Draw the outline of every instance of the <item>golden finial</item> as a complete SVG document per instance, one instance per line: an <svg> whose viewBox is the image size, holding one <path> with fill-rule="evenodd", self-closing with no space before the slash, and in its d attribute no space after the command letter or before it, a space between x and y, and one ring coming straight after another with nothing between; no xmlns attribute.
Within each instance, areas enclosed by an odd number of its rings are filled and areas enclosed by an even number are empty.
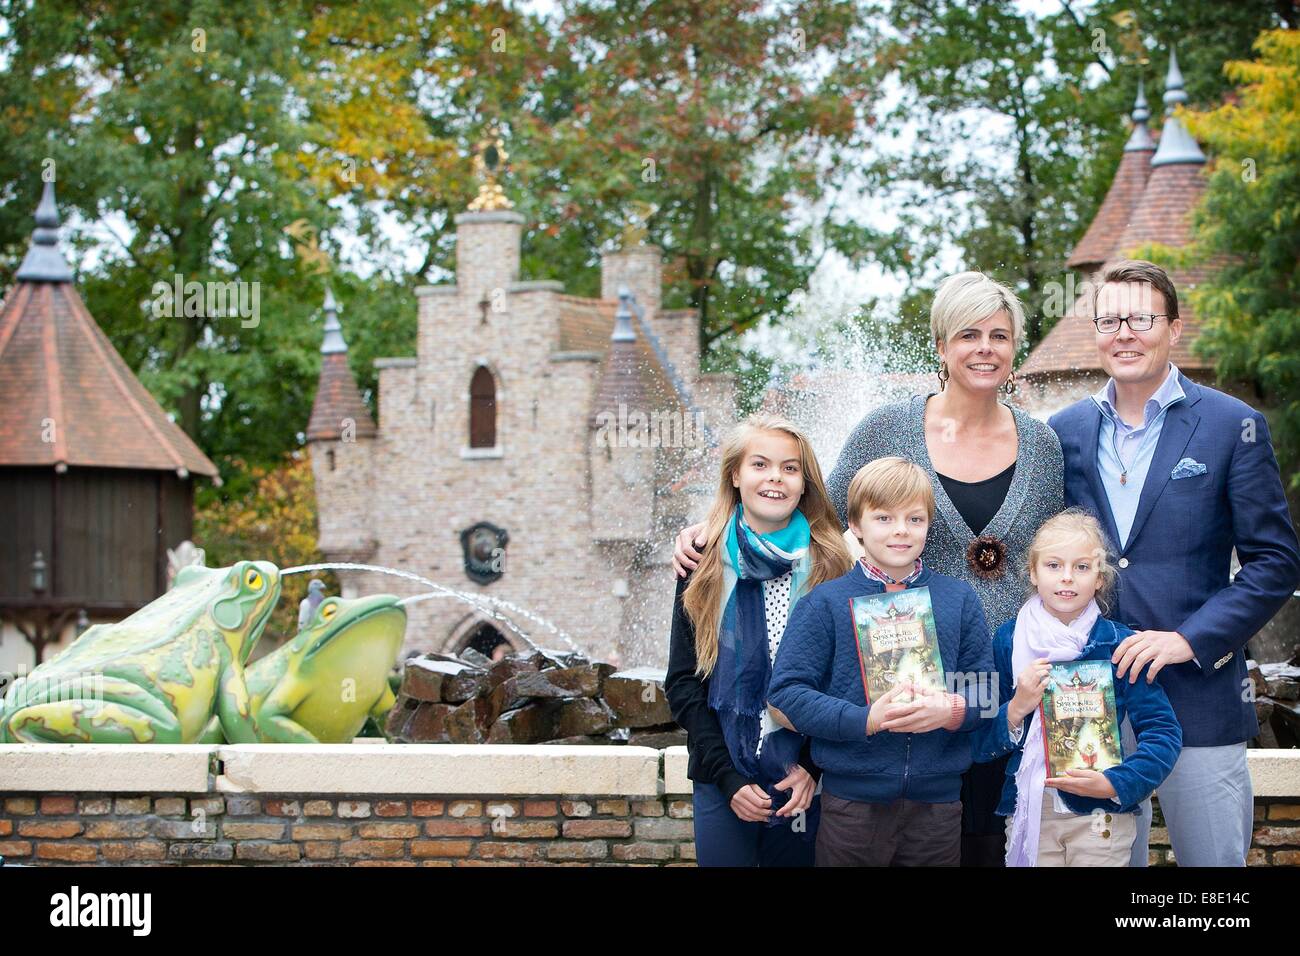
<svg viewBox="0 0 1300 956"><path fill-rule="evenodd" d="M648 221L658 210L657 204L644 201L635 201L630 204L632 210L629 216L629 221L624 227L621 234L621 248L627 249L645 244L648 233Z"/></svg>
<svg viewBox="0 0 1300 956"><path fill-rule="evenodd" d="M504 148L504 143L497 128L492 127L476 145L473 163L476 176L481 180L478 194L468 206L469 211L480 211L507 210L513 208L513 203L507 198L501 185L497 180L499 173L505 169L508 156Z"/></svg>

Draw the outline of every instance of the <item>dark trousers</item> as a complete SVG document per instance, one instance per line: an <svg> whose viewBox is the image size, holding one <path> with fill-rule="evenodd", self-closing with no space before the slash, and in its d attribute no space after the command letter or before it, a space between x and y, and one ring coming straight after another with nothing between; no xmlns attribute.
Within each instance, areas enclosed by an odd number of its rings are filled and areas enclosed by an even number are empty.
<svg viewBox="0 0 1300 956"><path fill-rule="evenodd" d="M693 786L694 828L697 864L702 867L811 867L814 863L814 852L821 796L815 796L807 812L800 817L783 819L780 825L773 826L741 820L731 808L729 799L713 784L695 782Z"/></svg>
<svg viewBox="0 0 1300 956"><path fill-rule="evenodd" d="M817 867L857 866L958 866L960 862L962 805L960 801L932 804L903 799L882 803L846 800L824 792L822 796L822 811L816 846Z"/></svg>
<svg viewBox="0 0 1300 956"><path fill-rule="evenodd" d="M962 776L961 800L963 805L961 860L961 867L1005 867L1005 818L996 815L995 811L1000 801L1006 778L1006 767L1010 759L1009 754L993 762L973 764Z"/></svg>

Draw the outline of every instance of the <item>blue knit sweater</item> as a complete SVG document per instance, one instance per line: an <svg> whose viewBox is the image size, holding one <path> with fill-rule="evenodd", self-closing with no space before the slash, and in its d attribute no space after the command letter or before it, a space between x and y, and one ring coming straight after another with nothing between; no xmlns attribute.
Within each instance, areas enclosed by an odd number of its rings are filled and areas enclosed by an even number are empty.
<svg viewBox="0 0 1300 956"><path fill-rule="evenodd" d="M1060 791L1063 801L1077 814L1085 815L1097 810L1137 813L1140 805L1170 774L1182 748L1182 730L1167 696L1159 683L1148 683L1144 674L1134 683L1127 677L1114 680L1117 720L1122 724L1127 715L1137 739L1137 751L1125 755L1122 764L1102 771L1116 791L1116 798L1108 799L1084 797ZM995 662L999 676L1001 704L998 717L980 728L971 738L976 762L989 762L1012 752L997 815L1010 816L1014 811L1018 791L1016 778L1033 712L1023 720L1023 734L1014 744L1010 738L1007 710L1014 693L1014 677L1011 664L1016 622L1013 618L997 630L993 644ZM1135 631L1124 625L1099 616L1076 660L1109 661L1118 643Z"/></svg>
<svg viewBox="0 0 1300 956"><path fill-rule="evenodd" d="M988 631L982 607L974 590L965 582L925 569L909 587L929 587L941 657L949 689L962 694L967 702L965 717L959 731L936 730L919 734L880 731L868 738L865 730L869 712L849 599L884 592L884 585L868 577L859 562L844 575L812 590L793 610L777 653L768 702L783 713L798 731L812 737L812 758L823 770L823 790L843 799L871 802L890 802L900 797L927 803L953 802L960 798L961 774L971 765L970 733L993 718L1000 702L989 697L997 688Z"/></svg>

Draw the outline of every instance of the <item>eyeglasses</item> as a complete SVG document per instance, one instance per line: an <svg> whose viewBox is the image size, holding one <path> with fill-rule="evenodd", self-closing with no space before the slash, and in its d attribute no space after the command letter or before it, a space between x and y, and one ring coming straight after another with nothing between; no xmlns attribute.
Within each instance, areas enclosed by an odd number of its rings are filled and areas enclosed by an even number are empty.
<svg viewBox="0 0 1300 956"><path fill-rule="evenodd" d="M1118 332L1121 323L1127 323L1131 331L1136 332L1148 331L1153 327L1155 318L1167 318L1168 314L1136 313L1128 316L1108 315L1098 316L1092 320L1098 332L1104 334L1112 334Z"/></svg>

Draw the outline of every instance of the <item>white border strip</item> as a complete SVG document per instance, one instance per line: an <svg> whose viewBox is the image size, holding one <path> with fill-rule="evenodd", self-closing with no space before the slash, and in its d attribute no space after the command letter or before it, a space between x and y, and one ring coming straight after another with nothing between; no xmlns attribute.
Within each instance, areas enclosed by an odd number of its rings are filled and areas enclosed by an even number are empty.
<svg viewBox="0 0 1300 956"><path fill-rule="evenodd" d="M209 778L210 759L215 748L208 745L28 744L2 744L0 748L0 791L172 793L210 793Z"/></svg>
<svg viewBox="0 0 1300 956"><path fill-rule="evenodd" d="M553 794L632 796L656 796L659 791L659 750L631 746L371 744L286 746L258 744L217 747L224 773L216 779L217 791L233 793L356 793L502 795Z"/></svg>

